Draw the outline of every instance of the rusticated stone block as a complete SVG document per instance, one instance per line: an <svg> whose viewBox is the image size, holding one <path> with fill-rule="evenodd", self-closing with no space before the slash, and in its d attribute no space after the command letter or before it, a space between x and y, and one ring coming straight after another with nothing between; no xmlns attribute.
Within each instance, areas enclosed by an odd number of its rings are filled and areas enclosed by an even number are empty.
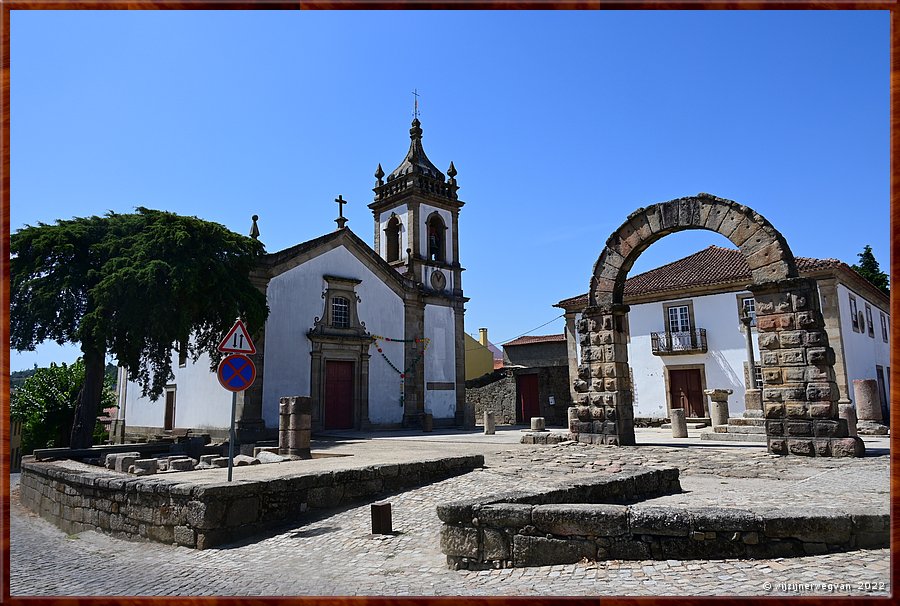
<svg viewBox="0 0 900 606"><path fill-rule="evenodd" d="M809 421L787 421L785 424L785 433L789 436L813 436L813 424Z"/></svg>
<svg viewBox="0 0 900 606"><path fill-rule="evenodd" d="M465 557L480 560L479 547L479 529L443 525L441 529L440 540L441 551L446 555L451 556Z"/></svg>
<svg viewBox="0 0 900 606"><path fill-rule="evenodd" d="M767 349L771 350L780 348L781 344L778 333L759 333L758 339L759 347L763 349Z"/></svg>
<svg viewBox="0 0 900 606"><path fill-rule="evenodd" d="M840 431L840 425L838 421L834 420L818 420L814 422L814 433L815 437L832 438L844 437L839 435Z"/></svg>
<svg viewBox="0 0 900 606"><path fill-rule="evenodd" d="M766 434L770 436L784 436L784 422L780 420L766 420L765 425L766 430Z"/></svg>
<svg viewBox="0 0 900 606"><path fill-rule="evenodd" d="M787 445L786 440L780 438L774 439L770 438L767 440L768 446L768 452L778 455L784 455L788 454Z"/></svg>
<svg viewBox="0 0 900 606"><path fill-rule="evenodd" d="M865 448L861 438L848 438L839 438L831 440L831 454L835 457L862 457L865 453Z"/></svg>
<svg viewBox="0 0 900 606"><path fill-rule="evenodd" d="M782 371L785 382L792 383L801 383L806 381L805 368L791 367L785 367Z"/></svg>
<svg viewBox="0 0 900 606"><path fill-rule="evenodd" d="M809 418L808 406L805 403L793 401L785 404L786 417L789 419L805 419Z"/></svg>
<svg viewBox="0 0 900 606"><path fill-rule="evenodd" d="M774 315L758 315L757 320L757 327L761 335L765 332L774 331L778 328L778 317Z"/></svg>
<svg viewBox="0 0 900 606"><path fill-rule="evenodd" d="M588 381L591 375L591 370L590 365L584 364L579 364L577 372L578 378L583 381Z"/></svg>
<svg viewBox="0 0 900 606"><path fill-rule="evenodd" d="M624 534L627 530L627 507L618 505L586 504L560 504L535 506L532 512L532 523L540 532L566 536L615 536Z"/></svg>
<svg viewBox="0 0 900 606"><path fill-rule="evenodd" d="M589 389L589 384L584 380L578 380L574 381L573 386L576 392L582 393L586 393Z"/></svg>
<svg viewBox="0 0 900 606"><path fill-rule="evenodd" d="M806 390L806 399L810 401L832 401L837 399L837 385L834 383L829 382L825 383L809 383Z"/></svg>
<svg viewBox="0 0 900 606"><path fill-rule="evenodd" d="M606 391L605 390L604 380L601 378L594 378L591 382L591 391L598 392Z"/></svg>
<svg viewBox="0 0 900 606"><path fill-rule="evenodd" d="M788 451L792 454L803 456L815 456L812 440L791 439L786 442L788 442Z"/></svg>
<svg viewBox="0 0 900 606"><path fill-rule="evenodd" d="M807 291L803 291L799 293L791 293L791 298L792 306L795 311L804 311L808 309L812 300L811 294Z"/></svg>
<svg viewBox="0 0 900 606"><path fill-rule="evenodd" d="M699 217L702 225L707 229L718 232L722 222L728 213L729 208L722 204L705 201L701 203Z"/></svg>
<svg viewBox="0 0 900 606"><path fill-rule="evenodd" d="M604 427L605 423L602 421L592 421L592 433L596 434L600 434L604 433Z"/></svg>
<svg viewBox="0 0 900 606"><path fill-rule="evenodd" d="M196 546L196 532L191 528L187 526L175 526L173 532L174 542L180 545L191 547Z"/></svg>
<svg viewBox="0 0 900 606"><path fill-rule="evenodd" d="M765 351L761 353L761 359L763 366L768 367L775 367L779 366L777 352L771 351Z"/></svg>
<svg viewBox="0 0 900 606"><path fill-rule="evenodd" d="M588 422L575 421L570 423L570 432L575 433L590 433L592 429L592 422L588 421Z"/></svg>
<svg viewBox="0 0 900 606"><path fill-rule="evenodd" d="M784 251L779 242L775 241L746 257L747 263L752 272L757 269L760 269L784 259Z"/></svg>
<svg viewBox="0 0 900 606"><path fill-rule="evenodd" d="M764 415L766 419L779 419L785 417L785 408L784 404L778 403L770 403L768 402L764 404Z"/></svg>
<svg viewBox="0 0 900 606"><path fill-rule="evenodd" d="M605 394L596 392L590 394L590 405L593 407L603 406L605 402Z"/></svg>
<svg viewBox="0 0 900 606"><path fill-rule="evenodd" d="M835 407L834 403L814 403L809 405L809 416L814 419L829 419L835 417L834 411Z"/></svg>
<svg viewBox="0 0 900 606"><path fill-rule="evenodd" d="M782 390L781 388L777 388L763 387L763 400L767 402L781 402L783 399Z"/></svg>
<svg viewBox="0 0 900 606"><path fill-rule="evenodd" d="M586 393L577 394L575 403L581 406L585 406L589 405L590 401L590 396Z"/></svg>
<svg viewBox="0 0 900 606"><path fill-rule="evenodd" d="M846 545L850 540L852 525L852 519L842 511L819 508L812 513L801 507L785 507L759 512L763 522L764 533L768 538L794 539L804 542L816 543L817 542L835 545Z"/></svg>
<svg viewBox="0 0 900 606"><path fill-rule="evenodd" d="M764 368L762 371L764 384L771 385L775 385L783 383L782 377L782 373L781 369L776 367L777 368Z"/></svg>
<svg viewBox="0 0 900 606"><path fill-rule="evenodd" d="M799 347L803 345L803 331L785 331L778 334L782 347L789 348Z"/></svg>
<svg viewBox="0 0 900 606"><path fill-rule="evenodd" d="M807 348L807 357L810 364L817 365L826 365L834 363L834 351L830 348Z"/></svg>
<svg viewBox="0 0 900 606"><path fill-rule="evenodd" d="M804 344L809 347L821 347L828 346L828 340L827 336L823 331L811 330L805 333L804 340Z"/></svg>
<svg viewBox="0 0 900 606"><path fill-rule="evenodd" d="M833 371L829 366L820 366L813 365L805 367L805 380L811 382L826 382L834 380Z"/></svg>
<svg viewBox="0 0 900 606"><path fill-rule="evenodd" d="M821 438L819 439L814 439L813 444L816 457L825 457L831 455L830 440L826 438Z"/></svg>
<svg viewBox="0 0 900 606"><path fill-rule="evenodd" d="M497 530L488 528L483 530L483 552L482 557L484 561L508 560L510 556L509 543L505 535Z"/></svg>
<svg viewBox="0 0 900 606"><path fill-rule="evenodd" d="M762 225L750 216L745 216L740 222L728 238L737 246L740 247L749 239L761 231Z"/></svg>
<svg viewBox="0 0 900 606"><path fill-rule="evenodd" d="M806 391L803 384L786 384L781 388L782 392L783 401L804 401L806 396Z"/></svg>
<svg viewBox="0 0 900 606"><path fill-rule="evenodd" d="M592 420L597 421L603 421L605 417L605 407L591 407L591 416Z"/></svg>
<svg viewBox="0 0 900 606"><path fill-rule="evenodd" d="M501 528L506 527L510 527L521 528L532 523L532 505L511 503L501 503L485 505L473 511L473 515L478 518L479 524Z"/></svg>
<svg viewBox="0 0 900 606"><path fill-rule="evenodd" d="M605 409L605 414L607 421L615 421L617 418L617 413L615 407L609 407Z"/></svg>
<svg viewBox="0 0 900 606"><path fill-rule="evenodd" d="M591 407L587 406L580 406L575 409L578 421L590 421L592 417L591 412Z"/></svg>
<svg viewBox="0 0 900 606"><path fill-rule="evenodd" d="M816 312L810 311L796 312L796 324L798 328L807 329L812 329L820 327L821 323Z"/></svg>
<svg viewBox="0 0 900 606"><path fill-rule="evenodd" d="M778 351L778 365L783 366L802 366L806 364L806 351L802 348L794 348L792 349L782 349Z"/></svg>
<svg viewBox="0 0 900 606"><path fill-rule="evenodd" d="M628 513L628 526L632 535L654 535L687 537L691 529L691 518L689 510L667 507L647 506L639 505L630 507Z"/></svg>

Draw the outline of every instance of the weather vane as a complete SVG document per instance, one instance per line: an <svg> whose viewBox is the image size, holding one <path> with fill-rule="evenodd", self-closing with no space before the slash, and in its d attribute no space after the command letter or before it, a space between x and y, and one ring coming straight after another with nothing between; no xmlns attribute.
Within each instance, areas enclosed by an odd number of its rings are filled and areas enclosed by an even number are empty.
<svg viewBox="0 0 900 606"><path fill-rule="evenodd" d="M418 96L417 89L414 89L413 94L415 98L414 103L414 118L418 118L419 116L418 103Z"/></svg>

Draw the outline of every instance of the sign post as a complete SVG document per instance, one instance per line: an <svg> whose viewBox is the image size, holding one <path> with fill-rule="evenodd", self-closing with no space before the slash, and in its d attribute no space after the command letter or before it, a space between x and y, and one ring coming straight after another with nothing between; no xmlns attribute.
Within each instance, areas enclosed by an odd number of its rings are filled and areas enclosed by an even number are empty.
<svg viewBox="0 0 900 606"><path fill-rule="evenodd" d="M232 402L229 443L228 480L232 482L234 451L236 438L235 423L237 395L252 385L256 377L256 369L254 363L246 356L256 354L256 349L242 321L238 320L218 346L220 352L233 354L224 358L219 365L217 372L217 376L220 383L225 389L232 392Z"/></svg>

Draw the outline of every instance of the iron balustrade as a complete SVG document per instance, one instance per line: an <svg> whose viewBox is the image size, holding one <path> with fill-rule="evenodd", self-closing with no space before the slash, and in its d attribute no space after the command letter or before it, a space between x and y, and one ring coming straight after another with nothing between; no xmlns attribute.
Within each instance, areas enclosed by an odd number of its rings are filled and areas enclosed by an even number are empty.
<svg viewBox="0 0 900 606"><path fill-rule="evenodd" d="M691 331L673 332L651 333L651 342L652 354L657 355L691 353L703 353L707 352L707 344L706 329L699 328Z"/></svg>

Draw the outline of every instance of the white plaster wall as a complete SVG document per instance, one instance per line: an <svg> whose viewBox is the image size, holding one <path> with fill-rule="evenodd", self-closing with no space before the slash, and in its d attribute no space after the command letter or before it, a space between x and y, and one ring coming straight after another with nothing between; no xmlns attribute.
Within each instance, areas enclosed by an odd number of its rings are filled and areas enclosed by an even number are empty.
<svg viewBox="0 0 900 606"><path fill-rule="evenodd" d="M852 380L867 379L876 379L876 364L884 367L886 386L888 381L887 370L890 365L890 342L883 342L880 317L882 310L858 293L841 283L837 284L837 292L839 299L840 322L843 339L845 366L847 373L849 398L855 402ZM868 303L872 308L874 327L874 338L868 336L867 328L864 327L862 332L853 332L849 299L850 293L856 298L857 308L865 316L865 304ZM889 322L891 317L886 313Z"/></svg>
<svg viewBox="0 0 900 606"><path fill-rule="evenodd" d="M223 388L219 383L215 372L209 369L210 361L208 355L202 355L196 363L189 361L184 368L178 367L178 353L174 351L172 359L174 378L168 384L176 386L175 407L175 428L230 429L231 403L231 393ZM141 389L137 384L129 381L125 384L124 403L126 427L163 427L165 411L165 393L156 401L141 396ZM119 406L123 406L121 391Z"/></svg>
<svg viewBox="0 0 900 606"><path fill-rule="evenodd" d="M437 211L443 220L446 227L445 236L445 256L446 262L452 264L455 260L453 257L453 229L451 213L447 210L441 209L425 204L421 204L419 214L419 222L420 220L419 233L423 235L420 239L420 255L427 258L428 253L427 246L428 246L427 227L426 223L428 218L433 212Z"/></svg>
<svg viewBox="0 0 900 606"><path fill-rule="evenodd" d="M390 219L392 213L396 214L401 223L400 231L401 235L400 259L405 261L407 259L406 250L409 246L408 219L408 207L404 204L383 212L379 216L379 232L380 236L379 240L381 250L377 252L383 259L387 259L387 251L385 235L385 230Z"/></svg>
<svg viewBox="0 0 900 606"><path fill-rule="evenodd" d="M267 291L270 314L266 324L265 379L263 394L263 417L268 427L278 427L278 404L280 397L295 395L310 396L310 359L311 345L306 334L313 326L315 318L323 316L324 306L322 292L327 287L322 275L331 275L362 280L355 289L361 300L357 305L360 319L370 333L400 339L404 338L404 313L401 299L356 257L344 247L338 247L322 254L272 279ZM399 376L372 347L370 351L369 411L371 421L380 423L399 422L403 416L399 402ZM402 369L402 343L391 343L382 348L397 367Z"/></svg>
<svg viewBox="0 0 900 606"><path fill-rule="evenodd" d="M455 322L452 308L443 306L426 305L424 317L426 335L431 341L425 355L425 382L456 382L455 355ZM432 412L435 419L455 417L456 409L456 390L431 390L425 389L425 410Z"/></svg>
<svg viewBox="0 0 900 606"><path fill-rule="evenodd" d="M746 341L738 318L737 295L751 296L749 292L729 292L692 298L696 328L706 328L708 350L706 354L658 356L652 354L650 333L665 331L664 301L631 305L628 317L629 330L628 355L634 382L634 416L661 418L668 417L665 378L665 366L700 364L705 365L706 387L731 389L735 392L729 397L730 415L737 416L743 412L745 391L743 366L746 361ZM758 335L753 328L753 344L755 360L759 361ZM579 362L582 355L577 335L576 340ZM580 313L575 316L577 333L577 322L581 317ZM708 410L708 398L705 403Z"/></svg>

